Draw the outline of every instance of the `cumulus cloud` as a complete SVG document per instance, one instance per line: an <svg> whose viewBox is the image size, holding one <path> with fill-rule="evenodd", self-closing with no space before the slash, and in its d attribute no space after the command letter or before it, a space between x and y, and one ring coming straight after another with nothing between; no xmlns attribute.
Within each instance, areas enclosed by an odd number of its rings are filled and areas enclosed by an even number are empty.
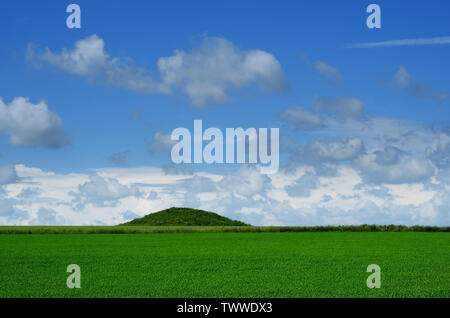
<svg viewBox="0 0 450 318"><path fill-rule="evenodd" d="M323 162L336 162L352 160L356 158L363 153L365 149L362 140L358 138L349 138L345 139L319 140L312 141L305 145L301 146L295 151L293 160L315 164L319 164Z"/></svg>
<svg viewBox="0 0 450 318"><path fill-rule="evenodd" d="M260 192L271 182L268 176L260 173L259 169L252 165L243 165L236 173L232 174L225 175L218 185L221 189L232 192L238 195L245 196L250 196Z"/></svg>
<svg viewBox="0 0 450 318"><path fill-rule="evenodd" d="M320 184L318 176L313 173L309 172L304 173L299 179L295 181L295 183L286 187L286 190L289 196L294 197L306 197L310 196L311 192L312 189L316 189L319 185Z"/></svg>
<svg viewBox="0 0 450 318"><path fill-rule="evenodd" d="M136 91L150 93L169 93L168 88L164 87L159 83L155 82L147 73L145 69L136 67L131 64L129 59L111 58L105 50L105 41L96 35L92 35L76 42L73 49L68 49L64 48L60 53L54 53L47 47L42 53L34 46L30 44L27 49L26 57L28 61L38 68L43 66L50 65L68 73L80 76L86 76L91 79L103 83Z"/></svg>
<svg viewBox="0 0 450 318"><path fill-rule="evenodd" d="M228 98L226 91L231 88L237 88L248 85L254 84L267 91L281 92L287 89L287 82L279 62L272 54L261 50L242 51L229 41L223 38L217 38L211 37L204 40L200 47L187 52L178 50L172 56L159 58L158 67L160 71L165 85L171 87L177 87L189 97L194 105L201 107L211 103L224 103Z"/></svg>
<svg viewBox="0 0 450 318"><path fill-rule="evenodd" d="M36 187L31 187L27 188L23 188L17 196L17 198L20 200L26 200L35 199L42 191L40 188Z"/></svg>
<svg viewBox="0 0 450 318"><path fill-rule="evenodd" d="M392 82L399 87L404 88L408 87L413 82L413 78L412 77L407 71L405 67L401 65L399 65L397 70L394 74L392 78Z"/></svg>
<svg viewBox="0 0 450 318"><path fill-rule="evenodd" d="M394 74L389 82L395 86L408 91L410 95L417 98L426 99L433 101L439 104L445 101L448 97L448 92L438 91L432 89L426 85L419 82L415 80L413 76L409 73L403 65L399 65L397 70Z"/></svg>
<svg viewBox="0 0 450 318"><path fill-rule="evenodd" d="M375 157L375 162L380 165L392 165L398 163L399 159L403 152L399 148L391 146L388 146L381 150L374 151Z"/></svg>
<svg viewBox="0 0 450 318"><path fill-rule="evenodd" d="M379 171L386 169L386 173L379 173L373 172L373 177L368 177L369 172L364 173L367 180L379 182L394 183L401 182L402 178L392 176L392 172L388 172L389 169L410 169L413 164L422 165L416 172L411 172L411 180L417 180L417 175L429 176L435 167L440 170L436 172L439 176L450 166L450 135L448 130L436 128L431 128L417 122L412 121L370 116L364 121L352 120L342 121L328 117L324 117L325 126L317 131L318 136L334 136L340 140L344 140L350 136L358 136L363 142L366 154L364 166L370 166L369 170ZM298 164L300 156L294 156L293 158ZM290 146L298 151L305 148L297 148ZM352 159L349 164L355 164ZM406 167L399 167L404 163ZM405 182L409 181L405 177Z"/></svg>
<svg viewBox="0 0 450 318"><path fill-rule="evenodd" d="M0 131L9 135L11 144L21 146L34 146L48 148L58 148L66 145L70 142L70 138L64 130L62 121L59 116L49 110L45 102L41 101L36 105L29 102L28 98L16 97L9 105L5 104L0 98Z"/></svg>
<svg viewBox="0 0 450 318"><path fill-rule="evenodd" d="M279 62L272 54L258 49L245 51L238 48L231 42L224 38L206 37L199 46L189 51L175 50L172 56L162 57L157 61L158 74L150 77L148 69L133 67L129 59L111 58L105 50L105 43L96 34L76 42L74 49L64 49L59 53L54 53L48 48L42 52L38 51L30 44L27 51L27 60L37 66L50 65L72 74L83 76L111 85L141 92L170 94L175 91L179 91L186 95L196 107L202 107L212 104L227 102L229 90L251 85L255 85L265 91L274 92L281 92L287 89L288 85Z"/></svg>
<svg viewBox="0 0 450 318"><path fill-rule="evenodd" d="M450 130L447 132L443 131L439 132L438 136L434 139L432 145L427 149L427 153L432 161L438 166L444 169L450 167Z"/></svg>
<svg viewBox="0 0 450 318"><path fill-rule="evenodd" d="M364 118L364 106L363 102L356 98L327 98L321 97L316 95L312 100L311 105L314 111L319 112L323 112L338 116L338 117L346 119L347 118L351 118L360 120Z"/></svg>
<svg viewBox="0 0 450 318"><path fill-rule="evenodd" d="M8 164L0 166L0 186L16 182L18 178L15 168L15 166L11 164Z"/></svg>
<svg viewBox="0 0 450 318"><path fill-rule="evenodd" d="M67 221L61 216L57 215L57 213L52 209L44 208L40 208L37 213L36 217L30 221L30 225L63 225L67 224Z"/></svg>
<svg viewBox="0 0 450 318"><path fill-rule="evenodd" d="M423 153L433 142L436 138L436 133L418 122L381 117L370 116L363 121L351 119L344 121L332 118L326 118L325 127L320 130L320 133L326 136L334 136L340 138L346 138L349 136L356 136L363 140L368 149L383 149L388 145L402 149L416 150Z"/></svg>
<svg viewBox="0 0 450 318"><path fill-rule="evenodd" d="M73 192L69 193L74 197L73 202L76 205L77 209L82 209L87 204L92 204L93 206L100 207L110 206L114 207L120 199L131 196L138 196L142 195L136 186L127 186L120 183L115 179L111 178L105 178L97 174L89 176L89 181L78 186L78 192Z"/></svg>
<svg viewBox="0 0 450 318"><path fill-rule="evenodd" d="M357 165L367 179L372 182L379 183L388 183L395 184L421 182L431 177L434 173L434 167L430 160L424 157L411 155L400 151L396 148L391 147L387 147L383 150L378 150L360 157L356 161Z"/></svg>
<svg viewBox="0 0 450 318"><path fill-rule="evenodd" d="M306 164L312 165L323 170L321 174L333 175L333 163L351 166L357 169L366 182L374 184L404 184L422 182L427 182L431 177L441 175L450 165L450 135L447 131L436 128L430 128L416 122L378 117L370 117L363 121L351 119L343 121L329 117L324 117L324 127L314 131L316 139L299 146L292 145L289 147L290 161L288 165L290 169ZM335 139L327 139L328 136L335 136ZM347 136L358 136L352 138Z"/></svg>
<svg viewBox="0 0 450 318"><path fill-rule="evenodd" d="M152 155L163 152L168 152L169 154L174 144L178 142L171 139L171 134L167 134L160 132L156 132L153 136L151 142L148 143L148 147L147 148L149 153Z"/></svg>
<svg viewBox="0 0 450 318"><path fill-rule="evenodd" d="M162 166L162 169L165 174L170 175L192 175L193 173L192 169L186 164L182 164L167 163Z"/></svg>
<svg viewBox="0 0 450 318"><path fill-rule="evenodd" d="M120 166L124 166L128 164L127 163L128 155L130 151L128 150L125 151L112 154L108 159L111 162L116 165Z"/></svg>
<svg viewBox="0 0 450 318"><path fill-rule="evenodd" d="M0 190L0 219L3 219L4 221L2 224L6 223L12 225L20 224L20 222L28 218L29 218L29 214L25 211L14 206L18 203L15 199L6 197L4 192Z"/></svg>
<svg viewBox="0 0 450 318"><path fill-rule="evenodd" d="M312 129L322 127L323 125L322 121L319 115L313 113L308 111L301 107L292 107L294 108L289 108L284 111L280 114L280 118L284 120L293 124L296 128L301 129Z"/></svg>
<svg viewBox="0 0 450 318"><path fill-rule="evenodd" d="M216 189L217 184L210 178L203 176L197 175L193 175L192 178L187 179L183 181L183 186L185 186L188 190L189 188L189 193L195 192L196 193L209 192L215 189Z"/></svg>
<svg viewBox="0 0 450 318"><path fill-rule="evenodd" d="M314 63L314 67L317 73L328 83L335 86L340 87L342 86L342 78L341 73L339 69L332 66L323 61L318 60Z"/></svg>

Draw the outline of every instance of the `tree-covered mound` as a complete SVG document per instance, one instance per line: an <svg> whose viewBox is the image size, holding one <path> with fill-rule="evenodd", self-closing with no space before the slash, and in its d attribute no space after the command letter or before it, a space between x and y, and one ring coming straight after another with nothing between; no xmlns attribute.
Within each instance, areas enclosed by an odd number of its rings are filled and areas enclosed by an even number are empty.
<svg viewBox="0 0 450 318"><path fill-rule="evenodd" d="M212 212L196 209L172 207L172 208L149 214L141 218L135 219L121 225L137 225L160 226L248 226L247 224L227 218Z"/></svg>

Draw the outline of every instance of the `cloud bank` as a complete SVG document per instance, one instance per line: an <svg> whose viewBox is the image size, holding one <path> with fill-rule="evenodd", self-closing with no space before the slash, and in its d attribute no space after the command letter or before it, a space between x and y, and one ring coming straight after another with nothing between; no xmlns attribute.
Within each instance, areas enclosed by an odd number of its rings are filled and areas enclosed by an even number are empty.
<svg viewBox="0 0 450 318"><path fill-rule="evenodd" d="M448 226L450 222L450 171L448 167L450 155L450 131L430 129L414 122L372 117L363 122L352 119L343 120L324 116L324 127L316 129L317 134L334 134L334 138L320 138L295 145L290 150L290 162L273 175L261 175L257 166L249 165L240 165L228 170L186 173L176 164L168 174L163 168L149 167L95 169L91 174L60 174L20 165L10 166L0 169L3 182L0 186L0 223L10 224L120 224L132 218L173 206L186 206L214 211L228 217L256 225L309 225L374 223L378 224L435 225Z"/></svg>
<svg viewBox="0 0 450 318"><path fill-rule="evenodd" d="M281 171L276 175L261 175L256 167L246 166L228 174L219 173L167 176L160 169L148 168L134 168L134 172L139 172L139 177L133 177L130 168L103 169L97 172L97 176L86 182L86 176L71 176L73 185L56 188L57 180L68 176L54 174L30 177L25 166L17 166L19 176L29 181L8 185L1 198L0 219L3 224L119 224L135 217L172 206L187 206L215 211L223 215L257 225L294 225L388 223L413 225L418 224L448 225L450 221L448 212L450 176L446 174L439 177L439 183L426 182L410 184L364 184L357 170L343 166L338 167L334 175L324 176L313 167L300 167L293 172ZM33 199L26 201L17 199L17 193L32 186L42 189ZM72 200L77 194L82 201ZM132 188L139 188L139 193L134 192ZM93 184L100 187L94 189Z"/></svg>

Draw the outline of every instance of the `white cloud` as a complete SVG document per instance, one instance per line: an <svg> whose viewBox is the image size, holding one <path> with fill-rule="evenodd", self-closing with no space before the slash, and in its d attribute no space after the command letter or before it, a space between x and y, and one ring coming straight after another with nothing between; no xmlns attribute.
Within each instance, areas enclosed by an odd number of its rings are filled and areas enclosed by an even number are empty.
<svg viewBox="0 0 450 318"><path fill-rule="evenodd" d="M228 99L227 90L253 84L257 85L264 90L277 92L284 91L288 86L282 70L280 64L272 54L259 50L241 51L231 42L223 38L206 38L199 47L188 52L176 50L173 56L163 57L158 60L158 66L162 76L164 84L169 87L177 87L187 95L195 106L201 107L213 103L223 103Z"/></svg>
<svg viewBox="0 0 450 318"><path fill-rule="evenodd" d="M255 85L266 91L279 92L285 91L288 85L278 60L271 54L262 50L252 50L244 51L239 49L231 42L223 38L208 37L204 39L200 46L189 51L176 50L172 56L162 57L157 61L158 73L157 77L148 75L148 70L131 66L128 59L111 58L106 52L104 41L96 35L77 41L73 50L64 49L59 53L54 53L48 48L43 52L39 52L30 44L27 51L27 60L39 67L43 65L51 65L72 74L88 77L106 84L141 92L170 94L175 90L179 90L189 97L194 106L203 107L212 104L223 103L228 100L228 90Z"/></svg>
<svg viewBox="0 0 450 318"><path fill-rule="evenodd" d="M46 208L40 208L37 213L36 217L30 221L30 225L62 225L67 224L67 221L61 216L57 215L57 214L54 210Z"/></svg>
<svg viewBox="0 0 450 318"><path fill-rule="evenodd" d="M104 40L95 35L76 41L73 50L64 49L59 53L53 53L50 49L46 48L44 52L40 52L32 45L28 46L26 57L28 61L37 67L49 65L53 66L71 74L82 76L86 76L94 80L110 85L132 90L149 93L168 93L168 89L155 82L151 77L147 75L144 69L131 66L128 59L111 58L105 50Z"/></svg>
<svg viewBox="0 0 450 318"><path fill-rule="evenodd" d="M73 201L76 205L76 209L82 209L87 204L91 204L96 207L115 206L120 199L131 196L141 196L141 194L136 186L127 186L120 183L115 179L110 179L102 177L98 175L91 175L88 182L85 183L78 186L78 192L71 192L70 194L75 197Z"/></svg>
<svg viewBox="0 0 450 318"><path fill-rule="evenodd" d="M93 35L82 40L76 42L73 50L63 49L60 54L54 54L47 48L44 53L38 56L35 56L36 52L34 51L32 46L29 46L27 53L30 60L37 58L54 65L68 72L80 75L88 75L106 67L111 63L108 56L104 50L104 41L95 35Z"/></svg>
<svg viewBox="0 0 450 318"><path fill-rule="evenodd" d="M435 137L431 145L427 150L427 153L433 162L438 166L445 169L450 167L450 131L446 132L440 132L436 138Z"/></svg>
<svg viewBox="0 0 450 318"><path fill-rule="evenodd" d="M413 78L403 65L399 65L397 70L392 77L390 82L396 86L403 89L407 90L411 96L418 98L431 100L437 103L441 103L445 101L448 97L448 92L443 92L435 91L424 84L420 83Z"/></svg>
<svg viewBox="0 0 450 318"><path fill-rule="evenodd" d="M392 196L392 200L395 204L404 205L419 205L428 203L432 199L434 195L434 191L427 189L424 184L418 183L412 184L397 184L385 185L389 192Z"/></svg>
<svg viewBox="0 0 450 318"><path fill-rule="evenodd" d="M364 145L361 139L357 138L345 139L319 140L315 140L303 146L301 146L295 151L293 160L315 164L319 164L323 162L334 162L352 160L364 152Z"/></svg>
<svg viewBox="0 0 450 318"><path fill-rule="evenodd" d="M374 151L375 157L375 162L380 165L392 165L398 163L400 157L403 153L404 152L395 147L391 146L388 146L384 148L386 149Z"/></svg>
<svg viewBox="0 0 450 318"><path fill-rule="evenodd" d="M433 129L416 122L378 117L368 117L363 121L348 119L344 121L325 116L323 118L324 126L314 131L314 140L304 145L290 148L291 160L289 164L290 169L306 164L322 169L321 174L333 174L332 162L344 165L351 166L358 170L366 182L377 184L404 184L420 182L429 182L431 177L441 175L448 167L450 160L450 139L447 132L435 128ZM330 140L328 136L336 137Z"/></svg>
<svg viewBox="0 0 450 318"><path fill-rule="evenodd" d="M437 137L436 133L426 127L422 124L412 121L388 118L380 117L368 117L363 121L359 121L354 119L350 119L343 121L327 117L324 121L325 126L317 132L322 136L333 136L337 138L346 138L349 136L357 136L362 139L367 149L383 149L388 145L403 149L420 153L424 153Z"/></svg>
<svg viewBox="0 0 450 318"><path fill-rule="evenodd" d="M175 183L190 177L181 173L179 174L168 174L164 173L163 169L154 167L144 167L116 168L108 168L96 169L95 172L99 175L105 178L111 178L116 179L125 184L151 184L166 185Z"/></svg>
<svg viewBox="0 0 450 318"><path fill-rule="evenodd" d="M319 178L318 176L312 173L306 172L308 173L303 174L300 178L295 181L295 183L286 187L286 190L289 195L289 196L298 197L306 197L310 196L311 192L311 190L315 189L320 186Z"/></svg>
<svg viewBox="0 0 450 318"><path fill-rule="evenodd" d="M0 192L0 219L1 219L5 220L1 223L4 224L15 225L20 224L25 221L29 218L29 214L24 210L19 209L15 208L14 203L15 205L16 201L12 199L5 199L1 198L2 194Z"/></svg>
<svg viewBox="0 0 450 318"><path fill-rule="evenodd" d="M18 178L14 165L10 164L8 164L0 166L0 186L3 185L11 183L16 182Z"/></svg>
<svg viewBox="0 0 450 318"><path fill-rule="evenodd" d="M251 196L260 192L271 182L267 175L260 173L259 169L253 166L248 165L243 165L236 173L225 175L219 183L219 187L224 190L233 193L237 195L246 197Z"/></svg>
<svg viewBox="0 0 450 318"><path fill-rule="evenodd" d="M166 175L192 175L193 173L192 169L190 168L189 164L181 164L170 163L162 165L162 169Z"/></svg>
<svg viewBox="0 0 450 318"><path fill-rule="evenodd" d="M412 83L413 79L411 75L409 74L404 66L400 65L399 64L398 69L395 73L392 78L393 83L402 88L404 88L408 86Z"/></svg>
<svg viewBox="0 0 450 318"><path fill-rule="evenodd" d="M366 177L367 176L370 181L381 183L390 183L395 184L421 182L431 177L434 173L434 167L429 159L422 157L414 156L404 153L392 154L394 152L386 153L386 149L381 155L374 152L361 157L356 160L356 163ZM380 160L381 158L388 159L388 161ZM393 155L390 159L389 157Z"/></svg>
<svg viewBox="0 0 450 318"><path fill-rule="evenodd" d="M318 74L327 82L335 86L341 87L342 85L342 78L340 70L330 65L323 61L318 60L314 63L314 67Z"/></svg>
<svg viewBox="0 0 450 318"><path fill-rule="evenodd" d="M321 97L316 95L311 103L312 108L317 112L323 112L339 116L337 117L346 118L363 119L364 115L364 106L363 102L356 98L327 98Z"/></svg>
<svg viewBox="0 0 450 318"><path fill-rule="evenodd" d="M11 144L21 146L35 146L47 148L58 148L68 144L70 142L70 138L63 128L63 123L59 116L49 110L45 102L41 101L35 105L30 103L28 99L21 97L16 97L9 105L5 104L0 98L0 131L9 135Z"/></svg>
<svg viewBox="0 0 450 318"><path fill-rule="evenodd" d="M147 148L150 154L154 155L155 154L163 152L168 152L169 154L173 146L177 141L172 140L171 138L171 134L166 134L161 132L157 132L152 136L152 141L148 143L148 147Z"/></svg>
<svg viewBox="0 0 450 318"><path fill-rule="evenodd" d="M130 151L129 150L125 150L127 151L124 151L112 154L108 159L109 159L109 161L116 165L121 166L126 166L127 164L128 155Z"/></svg>
<svg viewBox="0 0 450 318"><path fill-rule="evenodd" d="M284 120L293 124L296 128L301 129L312 129L324 126L323 125L322 121L319 115L310 112L301 107L292 107L294 108L289 108L284 111L280 114L280 118Z"/></svg>

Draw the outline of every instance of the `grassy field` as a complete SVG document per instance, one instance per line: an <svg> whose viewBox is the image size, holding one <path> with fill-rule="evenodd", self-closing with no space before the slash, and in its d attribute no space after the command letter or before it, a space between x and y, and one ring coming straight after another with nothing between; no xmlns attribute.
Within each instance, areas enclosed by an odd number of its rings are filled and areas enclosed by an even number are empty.
<svg viewBox="0 0 450 318"><path fill-rule="evenodd" d="M74 234L0 235L0 297L450 297L450 237L449 233L397 232L381 232L257 233L206 233L138 234ZM81 289L67 289L66 284L66 266L73 263L81 266ZM381 289L367 289L366 284L368 264L378 264L381 268Z"/></svg>

